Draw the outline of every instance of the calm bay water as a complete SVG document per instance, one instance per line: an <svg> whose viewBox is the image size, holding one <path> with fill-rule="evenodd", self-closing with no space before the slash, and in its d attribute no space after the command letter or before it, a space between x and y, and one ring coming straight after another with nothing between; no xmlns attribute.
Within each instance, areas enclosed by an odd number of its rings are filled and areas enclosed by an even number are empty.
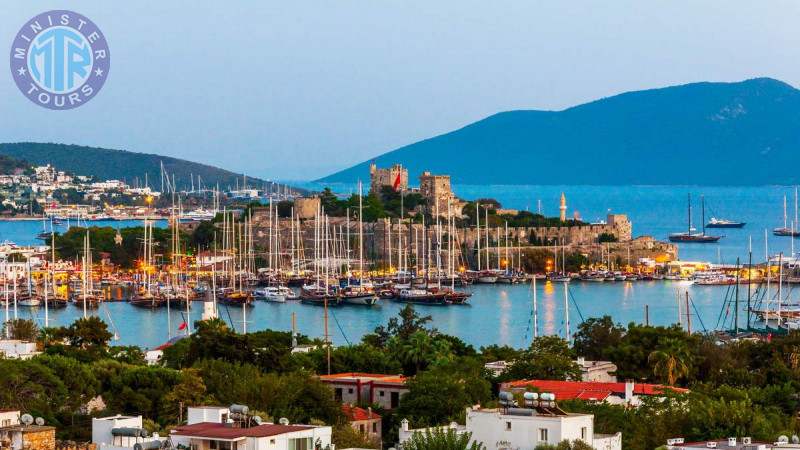
<svg viewBox="0 0 800 450"><path fill-rule="evenodd" d="M783 225L783 194L789 197L789 217L794 218L794 188L772 187L741 188L734 187L469 186L457 185L452 188L462 198L492 197L498 200L507 208L537 210L540 199L544 215L555 216L561 191L565 193L570 214L577 210L586 221L602 220L608 211L627 214L633 225L634 236L652 235L665 241L669 232L682 231L687 228L686 193L692 193L696 228L700 227L700 194L704 195L718 217L747 222L747 226L739 230L715 230L726 236L717 244L680 244L679 254L682 260L735 262L737 257L747 260L749 237L753 240L753 261L765 261L764 229L769 230L769 253L783 252L788 255L792 250L792 238L771 236L771 229ZM570 283L569 312L570 329L574 331L582 318L611 315L615 321L644 323L647 305L651 324L665 325L678 322L678 297L688 291L692 299L691 324L693 331L731 325L733 312L723 306L728 288L723 286L699 286L673 281L642 282ZM519 347L528 345L533 338L531 285L474 285L470 305L443 307L417 306L420 313L433 316L432 325L443 332L455 335L476 346L503 344ZM135 308L127 303L106 303L108 314L101 308L90 313L115 323L122 344L153 348L168 339L167 309L153 311ZM266 329L291 330L292 313L297 313L298 332L319 338L325 333L323 308L294 302L283 304L259 302L246 311L248 331ZM336 345L354 342L395 316L403 304L384 300L372 308L346 306L330 309L329 332ZM564 286L540 282L537 287L539 333L566 335ZM21 244L36 244L35 236L42 228L41 222L0 222L0 239L9 239ZM50 312L56 325L67 325L82 314L81 309L71 305L64 309ZM221 317L242 332L244 311L240 308L220 306ZM18 308L19 317L33 318L43 325L43 308ZM183 320L183 314L174 310L171 314L172 337ZM195 302L189 321L200 319L202 304ZM335 186L334 191L349 193L352 186ZM119 226L138 226L141 221L129 221ZM117 222L98 222L100 226L117 226ZM725 320L724 324L717 323L721 314ZM685 296L680 307L685 308Z"/></svg>
<svg viewBox="0 0 800 450"><path fill-rule="evenodd" d="M678 297L681 296L682 321L685 327L685 293L688 288L693 304L691 311L692 330L715 329L728 288L721 286L695 286L685 282L665 281L574 283L569 284L569 316L570 330L574 331L583 318L598 317L607 314L623 324L631 322L644 323L646 319L645 306L649 306L650 324L665 325L678 322ZM475 293L466 306L415 306L421 314L433 316L432 325L445 333L452 334L477 347L493 344L505 344L517 347L527 346L533 338L532 314L533 310L531 285L475 285L470 288ZM219 306L221 318L241 333L245 313L247 331L269 329L291 331L292 313L296 313L298 332L314 337L322 337L324 333L324 308L295 301L284 303L257 302L245 311L240 307ZM168 340L167 313L165 308L153 311L134 307L126 302L110 302L105 304L108 314L102 308L89 312L108 322L110 317L116 327L122 344L152 348ZM405 305L398 302L382 300L374 307L343 306L329 309L329 334L336 345L358 342L364 334L372 332L376 326L384 325ZM566 324L564 285L539 282L537 286L538 333L566 336ZM82 308L70 305L63 309L50 311L51 325L68 325L82 315ZM19 317L34 319L43 325L44 308L18 308ZM171 336L181 333L177 329L185 318L185 312L170 311ZM202 312L202 302L193 302L189 316L190 322L198 320ZM732 323L732 312L727 313L726 327Z"/></svg>

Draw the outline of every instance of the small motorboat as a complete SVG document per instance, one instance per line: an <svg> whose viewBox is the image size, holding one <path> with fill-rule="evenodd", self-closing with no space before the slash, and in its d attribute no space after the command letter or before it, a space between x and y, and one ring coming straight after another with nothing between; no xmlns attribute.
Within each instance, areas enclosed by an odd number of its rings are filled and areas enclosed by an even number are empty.
<svg viewBox="0 0 800 450"><path fill-rule="evenodd" d="M713 216L706 225L706 228L742 228L747 224L744 222L738 222L730 220L723 219L719 219Z"/></svg>
<svg viewBox="0 0 800 450"><path fill-rule="evenodd" d="M343 304L366 306L372 306L376 304L379 298L370 288L357 285L351 285L343 289L341 295L341 300Z"/></svg>
<svg viewBox="0 0 800 450"><path fill-rule="evenodd" d="M282 303L288 300L294 300L298 298L294 291L285 286L268 286L266 287L254 289L254 296L256 300L261 300Z"/></svg>

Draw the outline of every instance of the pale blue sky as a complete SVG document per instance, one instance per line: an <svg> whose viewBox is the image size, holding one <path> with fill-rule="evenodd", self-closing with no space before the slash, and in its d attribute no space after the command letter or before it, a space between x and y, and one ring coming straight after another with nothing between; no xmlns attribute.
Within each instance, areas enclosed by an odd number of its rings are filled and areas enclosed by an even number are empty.
<svg viewBox="0 0 800 450"><path fill-rule="evenodd" d="M415 141L450 131L496 112L518 109L560 109L620 92L700 81L734 81L767 75L800 87L800 2L683 1L517 1L513 2L265 1L104 1L5 1L0 16L0 42L8 52L16 32L30 18L49 9L70 9L90 17L104 32L111 50L111 73L101 93L85 106L69 111L50 111L35 105L18 92L7 66L0 73L0 142L37 141L84 144L181 157L271 179L314 179Z"/></svg>

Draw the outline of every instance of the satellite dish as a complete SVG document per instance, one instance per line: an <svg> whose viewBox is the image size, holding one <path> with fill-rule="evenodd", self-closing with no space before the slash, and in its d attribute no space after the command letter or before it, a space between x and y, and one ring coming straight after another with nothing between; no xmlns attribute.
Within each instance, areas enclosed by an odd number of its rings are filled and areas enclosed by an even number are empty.
<svg viewBox="0 0 800 450"><path fill-rule="evenodd" d="M796 444L800 443L800 439L797 435L793 435L791 438L792 442Z"/></svg>
<svg viewBox="0 0 800 450"><path fill-rule="evenodd" d="M31 425L34 421L34 417L29 414L23 414L21 417L21 422L25 425Z"/></svg>
<svg viewBox="0 0 800 450"><path fill-rule="evenodd" d="M279 421L280 424L283 425L289 425L289 420L286 418L280 418Z"/></svg>
<svg viewBox="0 0 800 450"><path fill-rule="evenodd" d="M45 420L41 417L37 417L35 420L35 424L39 426L43 426L45 424Z"/></svg>
<svg viewBox="0 0 800 450"><path fill-rule="evenodd" d="M788 436L782 435L778 438L778 442L784 443L788 443L789 442L789 438L787 437Z"/></svg>

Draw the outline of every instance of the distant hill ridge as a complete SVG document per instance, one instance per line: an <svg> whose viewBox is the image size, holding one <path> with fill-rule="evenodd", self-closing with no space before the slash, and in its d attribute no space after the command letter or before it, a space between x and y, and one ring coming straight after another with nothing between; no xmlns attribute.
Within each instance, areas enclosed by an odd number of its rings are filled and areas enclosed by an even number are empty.
<svg viewBox="0 0 800 450"><path fill-rule="evenodd" d="M759 78L733 83L707 82L625 93L558 111L512 111L496 114L457 130L400 148L318 180L326 183L353 182L368 175L369 163L383 168L399 162L409 169L409 178L414 181L422 171L450 175L454 184L551 184L625 185L636 184L661 185L790 185L800 183L800 91L783 82L768 78Z"/></svg>
<svg viewBox="0 0 800 450"><path fill-rule="evenodd" d="M243 175L208 165L160 155L75 145L48 143L24 143L0 143L0 154L15 158L23 159L34 165L50 164L61 170L88 176L94 175L104 180L111 179L125 180L129 184L133 184L136 177L143 186L146 173L150 187L160 190L161 162L169 175L174 175L178 189L189 188L193 176L196 184L198 174L205 188L212 189L218 184L221 190L238 185L242 187ZM261 190L266 185L273 187L273 183L256 178L247 177L248 185Z"/></svg>

